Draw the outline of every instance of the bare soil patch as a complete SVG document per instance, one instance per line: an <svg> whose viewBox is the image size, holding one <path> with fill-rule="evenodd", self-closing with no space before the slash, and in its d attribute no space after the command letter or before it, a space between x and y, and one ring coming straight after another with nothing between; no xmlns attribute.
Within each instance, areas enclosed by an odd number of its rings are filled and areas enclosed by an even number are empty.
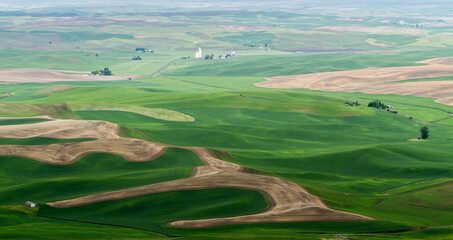
<svg viewBox="0 0 453 240"><path fill-rule="evenodd" d="M438 58L417 62L427 64L428 65L399 67L377 68L370 68L347 71L329 72L299 75L289 76L283 76L267 78L267 82L258 83L254 85L267 88L275 88L296 89L301 88L306 89L327 91L350 92L359 92L379 94L390 94L407 95L432 98L437 98L436 102L449 105L453 105L453 81L431 81L409 82L395 82L409 79L430 78L449 76L453 75L453 58Z"/></svg>
<svg viewBox="0 0 453 240"><path fill-rule="evenodd" d="M407 139L407 141L416 141L414 142L423 141L427 141L425 139L415 138L411 139Z"/></svg>
<svg viewBox="0 0 453 240"><path fill-rule="evenodd" d="M54 70L38 69L22 68L24 69L0 69L0 83L13 83L36 82L40 83L47 82L74 81L114 81L140 78L141 76L101 76L91 75L87 72L65 71Z"/></svg>
<svg viewBox="0 0 453 240"><path fill-rule="evenodd" d="M32 159L49 164L62 165L68 165L76 162L83 157L91 153L110 153L122 156L129 161L148 161L153 160L161 156L168 147L158 144L136 139L116 138L114 139L101 139L85 142L56 144L46 145L8 145L5 147L0 148L0 155L5 156L19 156Z"/></svg>
<svg viewBox="0 0 453 240"><path fill-rule="evenodd" d="M48 203L52 207L64 208L111 200L115 200L156 193L173 191L218 188L242 188L255 190L260 192L267 197L271 205L266 211L256 214L232 217L195 220L173 221L166 225L181 228L201 228L235 224L306 221L353 221L374 220L368 217L339 211L331 209L320 199L296 184L279 178L251 174L243 172L243 167L216 158L208 149L192 147L180 147L193 151L203 162L206 166L194 167L192 177L117 191L89 195L72 199ZM121 155L130 161L148 161L159 157L166 149L177 147L154 143L137 139L121 138L117 135L119 126L110 122L98 121L56 120L51 122L23 125L16 125L9 128L0 126L0 137L16 138L38 136L46 136L60 138L97 138L97 140L85 142L32 146L4 145L0 150L0 155L10 155L26 157L51 164L69 164L73 163L89 153L104 152Z"/></svg>
<svg viewBox="0 0 453 240"><path fill-rule="evenodd" d="M81 120L53 120L55 121L50 121L31 124L9 125L0 126L0 138L22 138L43 137L63 139L89 138L98 139L105 139L120 138L117 134L120 128L118 125L108 122L103 121ZM27 119L25 118L13 118L16 119ZM5 119L12 119L10 118L2 118Z"/></svg>

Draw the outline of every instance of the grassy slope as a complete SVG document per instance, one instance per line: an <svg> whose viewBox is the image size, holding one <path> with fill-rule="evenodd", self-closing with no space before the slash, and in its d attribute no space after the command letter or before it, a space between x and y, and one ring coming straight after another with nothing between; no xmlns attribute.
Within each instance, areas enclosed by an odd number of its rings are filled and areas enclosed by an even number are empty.
<svg viewBox="0 0 453 240"><path fill-rule="evenodd" d="M416 138L421 125L403 117L378 110L344 105L345 97L357 99L364 105L371 99L378 98L396 107L401 112L423 121L432 121L444 118L449 107L434 103L431 99L386 95L369 95L357 93L326 93L301 90L276 90L255 88L252 84L268 76L354 69L373 66L411 65L414 61L435 57L447 56L450 52L434 52L426 51L394 56L376 55L372 57L336 54L277 57L242 57L225 61L182 61L173 66L162 78L150 79L148 83L136 83L130 87L109 87L89 86L47 96L25 96L25 90L6 100L46 104L58 102L76 102L91 101L167 108L180 111L195 117L195 123L167 123L156 120L138 118L132 114L107 113L103 114L82 112L80 116L87 119L106 119L140 131L161 142L171 144L210 147L230 151L237 163L297 182L320 196L331 206L338 209L364 214L384 220L395 221L395 225L374 226L358 224L357 228L382 229L391 229L402 224L423 226L451 224L453 219L441 209L448 209L447 201L453 197L449 191L435 191L443 186L431 186L416 193L404 190L409 183L431 179L451 177L450 149L452 129L431 124L432 140L425 142L406 142L407 138ZM281 234L294 231L297 224L283 224ZM388 196L384 194L386 190L401 187L401 193ZM354 227L337 223L327 225L349 230ZM264 231L265 226L256 226L255 231ZM250 226L244 226L244 231L250 231ZM40 89L42 85L36 84L35 88ZM250 64L259 60L260 64Z"/></svg>
<svg viewBox="0 0 453 240"><path fill-rule="evenodd" d="M21 204L29 200L40 203L65 199L102 192L130 188L160 182L189 177L194 166L198 166L202 164L195 154L183 149L169 149L164 155L155 160L147 162L129 162L118 156L100 153L90 154L74 164L65 166L47 164L18 157L0 157L2 187L0 193L2 204Z"/></svg>
<svg viewBox="0 0 453 240"><path fill-rule="evenodd" d="M191 232L194 230L180 230L167 227L163 224L167 222L177 220L198 219L235 216L245 214L251 214L265 210L269 205L262 194L252 190L236 189L208 189L210 190L186 191L178 191L165 193L161 193L119 200L96 203L84 206L60 209L46 206L42 206L38 214L41 216L47 216L65 219L73 219L81 221L103 223L125 226L137 227L143 229L150 229L172 235Z"/></svg>
<svg viewBox="0 0 453 240"><path fill-rule="evenodd" d="M131 59L136 53L132 50L121 54L107 53L101 53L99 57L95 57L96 52L90 51L78 52L74 51L54 52L49 52L26 50L0 50L0 57L1 61L0 68L4 69L17 68L40 68L56 70L65 70L89 72L98 69L102 69L105 67L109 67L115 75L146 75L151 73L170 61L175 57L171 56L150 56L152 55L143 56L143 61L132 61Z"/></svg>
<svg viewBox="0 0 453 240"><path fill-rule="evenodd" d="M119 239L158 238L163 237L162 235L145 231L125 228L121 228L114 226L105 226L82 223L73 222L42 218L38 218L24 209L21 207L14 207L0 208L0 238L15 239L67 239L77 237L77 239Z"/></svg>
<svg viewBox="0 0 453 240"><path fill-rule="evenodd" d="M430 59L435 57L450 56L452 52L448 50L431 50L429 51L408 51L403 54L392 55L378 54L359 54L355 55L345 54L311 54L301 55L275 56L243 56L232 59L209 61L187 61L179 62L173 67L176 69L165 72L165 75L176 76L195 76L199 75L206 76L252 76L267 77L285 75L292 75L347 70L360 69L368 67L391 67L415 65L415 61Z"/></svg>
<svg viewBox="0 0 453 240"><path fill-rule="evenodd" d="M451 176L448 159L451 153L445 150L451 130L438 126L431 126L433 138L430 142L407 142L406 139L417 137L420 125L400 116L383 111L361 107L346 107L341 98L333 98L321 96L303 91L290 91L258 90L244 93L245 99L236 93L190 94L178 94L180 98L171 98L173 102L168 102L157 94L150 95L134 89L123 90L115 97L116 101L126 100L129 94L136 96L133 101L153 102L159 106L158 99L166 106L176 106L198 119L193 123L175 123L167 124L161 121L137 118L137 116L121 113L81 113L82 117L88 119L103 119L117 122L124 126L138 129L161 142L179 145L200 146L216 148L230 151L239 163L245 166L274 173L308 187L328 201L334 207L390 220L395 219L395 213L379 214L372 209L381 199L387 197L381 195L385 190L419 180ZM426 218L413 218L405 219L412 209L400 213L402 222L409 224L443 224L439 221L432 222L429 207L425 208ZM93 98L102 102L115 90L110 88L105 92L101 89L73 97L86 99ZM294 112L305 105L311 107L310 111L318 115ZM70 98L75 91L61 94L70 96L52 96L62 98ZM348 193L351 197L345 197L344 193Z"/></svg>
<svg viewBox="0 0 453 240"><path fill-rule="evenodd" d="M339 236L343 236L345 235L328 233L324 234L300 234L294 233L289 235L279 234L275 232L271 232L264 235L255 232L251 233L245 231L241 234L233 233L213 236L212 234L206 234L179 238L185 240L195 240L203 239L201 240L219 239L264 239L287 240L317 240L321 239L332 240L337 240ZM453 228L448 227L446 228L441 228L429 229L412 232L385 234L347 234L347 237L358 240L382 240L393 239L416 240L427 239L427 238L435 240L450 240L453 233Z"/></svg>
<svg viewBox="0 0 453 240"><path fill-rule="evenodd" d="M48 121L50 120L44 119L13 119L9 120L9 119L7 120L0 120L0 126L3 125L12 125L25 124L29 124L43 122Z"/></svg>

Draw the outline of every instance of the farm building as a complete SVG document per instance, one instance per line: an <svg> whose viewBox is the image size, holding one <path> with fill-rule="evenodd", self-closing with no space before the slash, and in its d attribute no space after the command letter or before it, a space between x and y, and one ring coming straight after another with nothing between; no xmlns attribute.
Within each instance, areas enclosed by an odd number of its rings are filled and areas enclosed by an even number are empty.
<svg viewBox="0 0 453 240"><path fill-rule="evenodd" d="M36 208L37 206L37 204L30 201L26 201L28 202L24 202L26 203L24 204L26 208L32 209L30 208Z"/></svg>

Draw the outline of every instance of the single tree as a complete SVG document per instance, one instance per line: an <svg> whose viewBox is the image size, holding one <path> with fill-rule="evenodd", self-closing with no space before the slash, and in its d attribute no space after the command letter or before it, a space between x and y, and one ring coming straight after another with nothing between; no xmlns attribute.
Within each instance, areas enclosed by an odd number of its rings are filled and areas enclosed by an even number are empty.
<svg viewBox="0 0 453 240"><path fill-rule="evenodd" d="M424 126L420 129L421 139L428 139L429 137L429 131L427 126Z"/></svg>

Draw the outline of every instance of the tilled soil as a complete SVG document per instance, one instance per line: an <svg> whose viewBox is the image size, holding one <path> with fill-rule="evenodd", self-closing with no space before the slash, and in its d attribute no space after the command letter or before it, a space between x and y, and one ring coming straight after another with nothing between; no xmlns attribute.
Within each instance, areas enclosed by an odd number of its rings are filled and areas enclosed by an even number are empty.
<svg viewBox="0 0 453 240"><path fill-rule="evenodd" d="M304 89L341 92L359 92L377 94L387 94L408 95L420 97L437 98L437 102L449 105L453 105L453 81L431 81L409 82L395 82L409 79L430 78L449 76L453 75L453 58L439 58L419 62L427 65L400 67L376 68L370 68L347 71L329 72L299 75L289 76L283 76L267 78L267 82L258 83L254 85L267 88L300 89Z"/></svg>
<svg viewBox="0 0 453 240"><path fill-rule="evenodd" d="M92 75L88 73L71 71L48 70L46 69L22 68L18 69L0 69L0 83L21 83L30 82L41 83L50 82L73 81L113 81L122 80L135 79L143 76L121 76L117 75L107 76L100 76Z"/></svg>

